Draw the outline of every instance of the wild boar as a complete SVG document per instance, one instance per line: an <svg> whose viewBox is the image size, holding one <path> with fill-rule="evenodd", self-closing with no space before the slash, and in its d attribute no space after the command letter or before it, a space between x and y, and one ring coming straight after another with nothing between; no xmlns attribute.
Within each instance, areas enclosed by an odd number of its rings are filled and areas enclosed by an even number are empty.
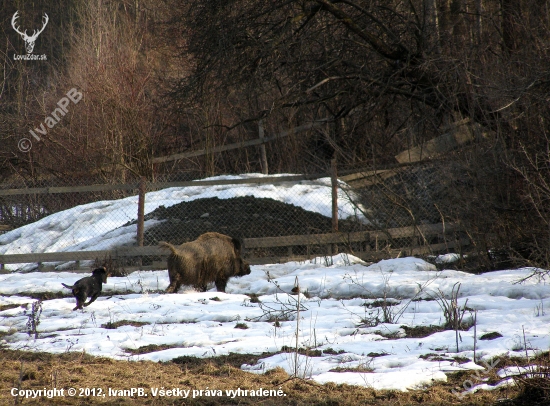
<svg viewBox="0 0 550 406"><path fill-rule="evenodd" d="M166 242L159 242L160 246L170 249L171 253L168 259L168 271L170 283L165 292L173 293L178 291L181 285L189 285L200 291L206 291L207 283L214 282L218 291L224 292L229 278L244 276L250 274L250 265L242 259L241 254L242 246L240 240L215 232L208 232L201 235L194 241L175 246Z"/></svg>

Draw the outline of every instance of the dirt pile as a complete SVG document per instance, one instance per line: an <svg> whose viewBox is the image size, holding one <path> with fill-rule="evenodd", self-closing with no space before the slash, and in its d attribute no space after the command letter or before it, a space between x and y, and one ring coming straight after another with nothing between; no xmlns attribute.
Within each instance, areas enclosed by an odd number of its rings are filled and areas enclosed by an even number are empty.
<svg viewBox="0 0 550 406"><path fill-rule="evenodd" d="M168 207L161 206L152 212L145 216L145 220L153 219L165 221L147 229L145 233L145 245L155 245L160 241L166 241L177 244L193 240L203 233L210 231L215 231L238 238L251 238L324 233L331 232L331 219L315 212L305 210L300 207L267 198L257 198L249 196L226 199L212 198L184 202ZM364 227L359 223L348 220L339 220L339 231L359 231Z"/></svg>

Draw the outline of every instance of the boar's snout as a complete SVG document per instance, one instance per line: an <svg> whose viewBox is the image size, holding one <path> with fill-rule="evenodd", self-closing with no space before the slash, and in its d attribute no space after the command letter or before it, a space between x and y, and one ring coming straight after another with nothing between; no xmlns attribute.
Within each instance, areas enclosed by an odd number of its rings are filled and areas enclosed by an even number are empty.
<svg viewBox="0 0 550 406"><path fill-rule="evenodd" d="M251 272L250 265L245 261L241 260L240 267L239 276L245 276L250 274Z"/></svg>

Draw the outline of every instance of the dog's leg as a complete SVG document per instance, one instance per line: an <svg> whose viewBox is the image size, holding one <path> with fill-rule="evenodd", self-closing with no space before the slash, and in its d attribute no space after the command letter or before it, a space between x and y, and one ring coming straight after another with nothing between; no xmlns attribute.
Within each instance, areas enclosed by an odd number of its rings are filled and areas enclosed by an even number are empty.
<svg viewBox="0 0 550 406"><path fill-rule="evenodd" d="M72 292L76 300L76 306L73 310L83 309L83 304L85 303L86 299L86 293L84 292L79 288L75 288Z"/></svg>
<svg viewBox="0 0 550 406"><path fill-rule="evenodd" d="M87 307L88 306L96 300L99 295L99 291L97 294L93 295L88 303L84 303L83 306Z"/></svg>
<svg viewBox="0 0 550 406"><path fill-rule="evenodd" d="M75 311L79 309L83 309L82 304L83 306L83 302L79 300L78 296L76 299L77 303L76 307L72 310Z"/></svg>

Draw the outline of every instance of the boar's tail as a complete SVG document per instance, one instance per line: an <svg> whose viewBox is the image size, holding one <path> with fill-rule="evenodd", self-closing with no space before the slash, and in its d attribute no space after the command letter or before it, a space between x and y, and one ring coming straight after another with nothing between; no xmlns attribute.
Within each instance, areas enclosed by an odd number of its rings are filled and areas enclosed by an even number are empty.
<svg viewBox="0 0 550 406"><path fill-rule="evenodd" d="M74 284L73 286L69 286L63 283L62 284L65 288L72 289L74 288Z"/></svg>
<svg viewBox="0 0 550 406"><path fill-rule="evenodd" d="M170 249L173 254L176 254L177 252L176 247L173 245L169 243L162 241L160 243L159 241L159 246L162 247Z"/></svg>

